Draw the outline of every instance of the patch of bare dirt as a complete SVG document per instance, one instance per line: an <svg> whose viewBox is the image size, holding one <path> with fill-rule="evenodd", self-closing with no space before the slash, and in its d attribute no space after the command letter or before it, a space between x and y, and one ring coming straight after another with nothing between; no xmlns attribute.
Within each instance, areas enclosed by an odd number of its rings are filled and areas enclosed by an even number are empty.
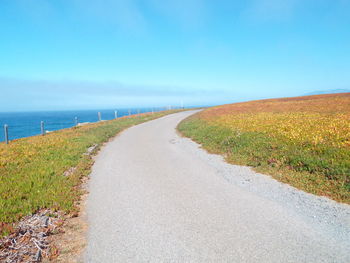
<svg viewBox="0 0 350 263"><path fill-rule="evenodd" d="M86 211L85 207L88 195L87 186L88 177L84 177L82 186L84 193L81 198L77 205L79 209L79 212L69 219L65 220L62 230L56 235L51 236L50 241L52 245L58 249L59 253L57 257L52 261L56 262L73 263L83 262L83 254L85 247L87 243L86 235L88 227Z"/></svg>

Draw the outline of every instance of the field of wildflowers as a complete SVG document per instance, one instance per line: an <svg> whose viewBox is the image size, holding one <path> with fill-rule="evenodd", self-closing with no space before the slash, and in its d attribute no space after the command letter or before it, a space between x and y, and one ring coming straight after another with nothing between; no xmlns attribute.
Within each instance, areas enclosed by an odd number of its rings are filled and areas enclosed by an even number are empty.
<svg viewBox="0 0 350 263"><path fill-rule="evenodd" d="M32 214L40 209L47 208L53 210L61 210L67 213L72 213L75 209L75 201L79 198L80 192L77 186L81 183L81 178L89 173L92 162L92 157L86 154L88 148L94 145L98 146L124 129L137 124L169 114L176 111L169 111L152 114L143 114L136 116L91 124L50 133L44 136L36 136L13 141L9 144L0 143L0 236L11 230L11 223L15 222L25 215ZM64 174L68 170L72 170L69 174Z"/></svg>
<svg viewBox="0 0 350 263"><path fill-rule="evenodd" d="M229 162L252 166L258 171L268 173L277 179L309 192L320 195L324 195L339 201L350 203L350 93L344 93L277 99L254 101L220 106L207 109L181 123L178 130L202 144L210 151L225 154Z"/></svg>

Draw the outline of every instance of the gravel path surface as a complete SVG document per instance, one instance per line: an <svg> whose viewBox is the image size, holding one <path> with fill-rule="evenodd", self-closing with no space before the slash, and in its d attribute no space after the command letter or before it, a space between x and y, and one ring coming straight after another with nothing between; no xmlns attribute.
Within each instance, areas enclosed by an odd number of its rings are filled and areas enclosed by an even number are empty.
<svg viewBox="0 0 350 263"><path fill-rule="evenodd" d="M191 140L179 136L175 129L179 122L194 111L174 114L130 128L105 146L96 159L91 176L88 209L89 224L88 245L85 256L85 262L290 262L350 262L350 206L337 203L322 197L313 196L276 181L265 175L258 174L246 167L231 165L224 162L220 156L207 153Z"/></svg>

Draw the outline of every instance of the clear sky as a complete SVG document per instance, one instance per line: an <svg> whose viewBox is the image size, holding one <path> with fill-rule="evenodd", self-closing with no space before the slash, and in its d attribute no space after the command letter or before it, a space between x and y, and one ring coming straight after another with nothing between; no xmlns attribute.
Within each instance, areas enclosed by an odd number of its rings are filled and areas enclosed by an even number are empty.
<svg viewBox="0 0 350 263"><path fill-rule="evenodd" d="M176 105L183 101L185 105L219 104L253 99L301 95L317 90L350 89L350 0L161 0L0 0L0 111L79 109Z"/></svg>

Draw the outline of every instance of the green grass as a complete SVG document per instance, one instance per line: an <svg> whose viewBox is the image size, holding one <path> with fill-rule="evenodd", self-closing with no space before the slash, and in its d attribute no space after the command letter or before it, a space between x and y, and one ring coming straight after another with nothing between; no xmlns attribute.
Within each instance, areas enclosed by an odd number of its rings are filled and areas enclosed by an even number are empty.
<svg viewBox="0 0 350 263"><path fill-rule="evenodd" d="M136 116L129 118L122 118L115 120L97 123L50 133L44 136L36 136L13 141L8 145L0 142L0 233L6 234L11 228L11 224L17 221L22 217L26 215L31 214L42 208L47 208L55 210L61 210L67 213L71 213L76 209L75 202L80 195L79 185L82 177L88 175L93 162L91 157L84 154L90 146L97 144L97 148L109 139L128 127L175 112L176 111L169 111L152 114ZM64 172L72 167L77 167L73 174L67 176L63 176Z"/></svg>
<svg viewBox="0 0 350 263"><path fill-rule="evenodd" d="M348 149L333 147L327 145L323 145L308 147L308 145L300 145L276 138L268 136L267 134L256 132L239 132L226 127L216 126L199 118L198 116L193 116L181 122L178 129L182 134L193 139L210 152L221 154L225 156L228 162L241 165L245 165L253 167L256 171L266 173L280 181L290 184L295 187L314 194L326 196L341 202L350 203L350 152Z"/></svg>

